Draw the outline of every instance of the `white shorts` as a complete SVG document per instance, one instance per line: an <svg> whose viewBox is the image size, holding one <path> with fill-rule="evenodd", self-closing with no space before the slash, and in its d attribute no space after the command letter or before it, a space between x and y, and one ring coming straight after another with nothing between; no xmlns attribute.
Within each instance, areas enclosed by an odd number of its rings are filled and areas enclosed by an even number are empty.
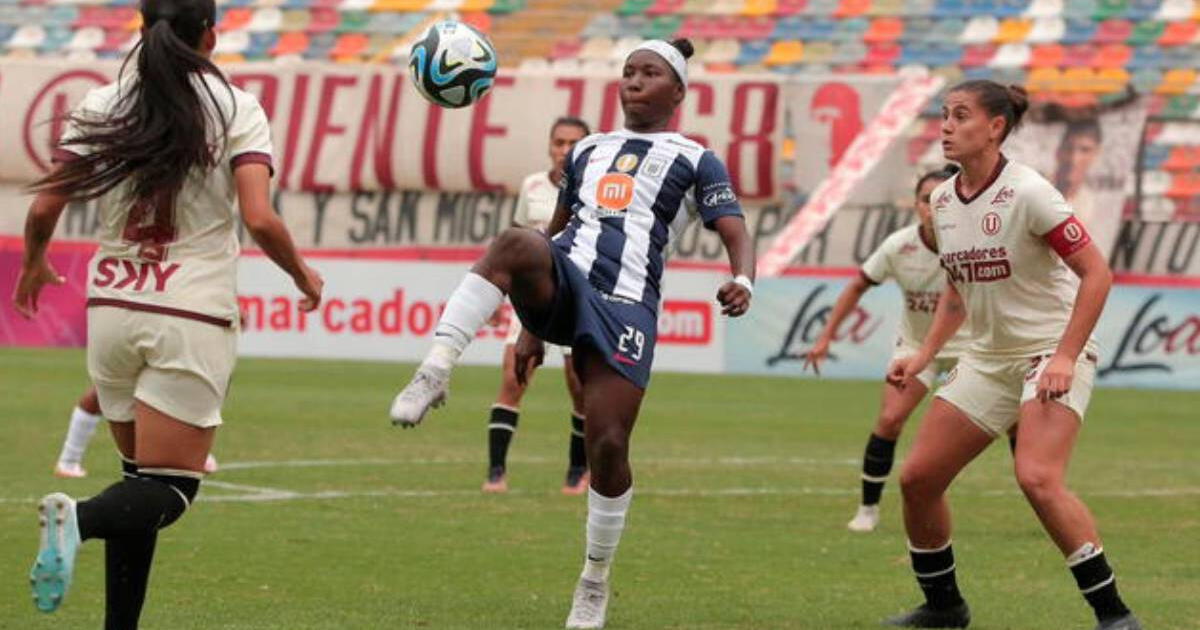
<svg viewBox="0 0 1200 630"><path fill-rule="evenodd" d="M506 345L515 345L523 328L519 319L513 311L510 315L508 331L504 343ZM571 346L562 346L554 344L545 343L547 350L553 349L557 349L563 357L571 356L572 350Z"/></svg>
<svg viewBox="0 0 1200 630"><path fill-rule="evenodd" d="M937 357L922 372L917 375L917 379L929 390L933 390L939 376L948 373L954 368L958 361L958 357ZM902 344L897 346L891 358L893 362L897 360L917 353L917 348Z"/></svg>
<svg viewBox="0 0 1200 630"><path fill-rule="evenodd" d="M1021 358L987 358L972 354L963 356L936 395L950 403L966 414L968 418L987 433L995 437L1007 432L1019 419L1020 405L1036 398L1037 383L1048 362L1049 355ZM1082 422L1091 395L1096 371L1096 356L1090 352L1083 352L1076 363L1074 377L1069 391L1056 401L1069 407Z"/></svg>
<svg viewBox="0 0 1200 630"><path fill-rule="evenodd" d="M221 409L236 360L237 330L180 317L109 306L88 308L88 337L87 360L89 374L96 388L102 413L110 422L134 421L134 399L139 400L161 412L193 426L205 428L222 424Z"/></svg>

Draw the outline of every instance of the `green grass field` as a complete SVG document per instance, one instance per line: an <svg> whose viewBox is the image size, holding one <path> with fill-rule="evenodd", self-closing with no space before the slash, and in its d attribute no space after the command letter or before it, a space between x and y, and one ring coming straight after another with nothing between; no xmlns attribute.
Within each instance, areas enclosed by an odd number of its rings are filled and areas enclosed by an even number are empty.
<svg viewBox="0 0 1200 630"><path fill-rule="evenodd" d="M566 454L568 408L558 369L541 374L526 401L510 464L510 495L482 496L478 490L485 468L485 414L497 387L495 369L465 368L456 373L450 404L413 431L393 429L384 412L409 370L408 365L244 359L239 366L215 450L224 467L201 491L202 500L180 523L163 532L142 628L149 630L222 629L561 628L582 557L585 499L559 495ZM919 601L907 560L895 484L885 490L883 526L873 535L853 535L843 528L857 502L859 456L876 411L878 383L657 374L634 437L635 499L615 566L609 628L872 628L883 617ZM1096 513L1126 599L1151 629L1200 629L1200 421L1195 393L1099 390L1071 470L1072 484ZM26 581L36 542L35 498L54 489L86 497L117 478L117 465L108 436L99 433L85 462L90 478L64 482L49 475L72 405L86 384L82 351L0 350L0 475L0 629L101 628L103 600L102 544L84 545L72 591L59 613L42 616L30 604ZM960 478L952 492L960 582L979 629L1092 628L1091 615L1057 553L1017 490L1006 445L996 444Z"/></svg>

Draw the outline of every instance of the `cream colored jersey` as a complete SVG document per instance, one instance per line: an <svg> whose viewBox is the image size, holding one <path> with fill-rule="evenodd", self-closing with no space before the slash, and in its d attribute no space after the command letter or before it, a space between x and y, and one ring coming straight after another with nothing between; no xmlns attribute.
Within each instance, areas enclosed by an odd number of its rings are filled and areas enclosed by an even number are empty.
<svg viewBox="0 0 1200 630"><path fill-rule="evenodd" d="M958 188L959 174L938 186L932 195L936 237L943 267L966 303L971 339L971 353L1001 357L1030 357L1053 352L1067 326L1078 288L1078 279L1062 259L1090 244L1090 237L1060 193L1031 167L1002 159L990 182L971 198L964 198ZM1088 341L1088 351L1095 352L1094 340Z"/></svg>
<svg viewBox="0 0 1200 630"><path fill-rule="evenodd" d="M517 205L513 220L516 225L535 229L545 232L550 224L557 206L559 190L551 181L548 173L543 171L529 175L524 179L519 193Z"/></svg>
<svg viewBox="0 0 1200 630"><path fill-rule="evenodd" d="M895 280L903 293L904 313L898 328L896 345L919 349L931 327L935 310L946 282L934 244L927 242L922 238L918 223L896 231L885 239L860 268L863 277L872 284L881 284L890 279ZM968 343L968 332L965 325L939 352L938 358L958 357Z"/></svg>
<svg viewBox="0 0 1200 630"><path fill-rule="evenodd" d="M229 126L224 138L212 104L201 89L202 99L210 113L210 133L219 155L215 169L192 172L176 199L156 204L133 204L127 199L128 181L98 199L99 221L99 248L91 263L88 285L88 304L117 306L186 317L224 326L237 326L236 264L240 249L238 239L238 215L233 167L244 162L271 163L272 146L267 118L255 97L234 87L228 87L215 76L195 76L195 83L206 82ZM76 111L86 118L110 115L116 107L122 86L115 83L91 90ZM67 143L81 131L72 124L63 135L63 145L54 153L58 161L85 154L90 148Z"/></svg>

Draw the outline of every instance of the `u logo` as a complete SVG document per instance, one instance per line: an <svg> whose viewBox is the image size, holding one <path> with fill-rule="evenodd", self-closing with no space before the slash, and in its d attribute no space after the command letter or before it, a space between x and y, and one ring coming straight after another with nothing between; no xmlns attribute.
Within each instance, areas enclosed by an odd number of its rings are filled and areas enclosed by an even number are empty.
<svg viewBox="0 0 1200 630"><path fill-rule="evenodd" d="M629 206L633 199L634 193L634 179L626 173L614 172L603 175L597 183L595 192L597 204L602 208L614 211L623 211Z"/></svg>

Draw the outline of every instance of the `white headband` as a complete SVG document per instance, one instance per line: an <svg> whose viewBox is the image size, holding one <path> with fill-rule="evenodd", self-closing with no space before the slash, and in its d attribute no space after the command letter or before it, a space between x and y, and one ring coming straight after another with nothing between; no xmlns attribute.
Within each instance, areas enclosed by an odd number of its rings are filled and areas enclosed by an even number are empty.
<svg viewBox="0 0 1200 630"><path fill-rule="evenodd" d="M670 44L662 40L648 40L639 45L632 51L629 56L639 51L644 50L651 51L659 56L669 64L674 70L686 89L688 82L686 60L680 51Z"/></svg>

